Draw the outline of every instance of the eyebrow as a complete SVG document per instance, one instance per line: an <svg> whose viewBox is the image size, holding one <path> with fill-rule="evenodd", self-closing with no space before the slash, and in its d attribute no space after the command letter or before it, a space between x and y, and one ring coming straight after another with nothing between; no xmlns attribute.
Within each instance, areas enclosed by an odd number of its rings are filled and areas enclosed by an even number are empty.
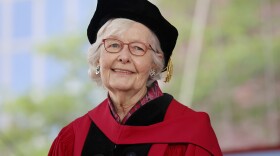
<svg viewBox="0 0 280 156"><path fill-rule="evenodd" d="M110 35L105 38L108 38L119 39L119 37L115 35Z"/></svg>
<svg viewBox="0 0 280 156"><path fill-rule="evenodd" d="M149 41L147 40L143 41L145 40L133 39L128 42L139 42L150 45ZM110 35L105 38L110 38L117 39L121 41L122 41L124 40L120 39L121 38L116 35Z"/></svg>

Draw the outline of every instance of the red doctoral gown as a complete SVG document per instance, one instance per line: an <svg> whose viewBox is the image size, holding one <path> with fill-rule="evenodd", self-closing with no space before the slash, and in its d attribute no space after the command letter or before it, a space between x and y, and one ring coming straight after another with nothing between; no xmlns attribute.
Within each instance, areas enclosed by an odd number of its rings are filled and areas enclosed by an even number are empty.
<svg viewBox="0 0 280 156"><path fill-rule="evenodd" d="M148 156L222 156L222 154L215 134L211 126L209 117L206 113L200 112L196 112L181 104L172 98L172 99L165 113L163 121L146 126L139 126L121 125L113 118L108 105L107 99L105 100L98 106L83 116L75 120L67 126L63 128L53 143L49 152L48 156L80 156L83 150L86 138L92 123L94 123L110 141L116 145L147 144L152 144L148 152Z"/></svg>

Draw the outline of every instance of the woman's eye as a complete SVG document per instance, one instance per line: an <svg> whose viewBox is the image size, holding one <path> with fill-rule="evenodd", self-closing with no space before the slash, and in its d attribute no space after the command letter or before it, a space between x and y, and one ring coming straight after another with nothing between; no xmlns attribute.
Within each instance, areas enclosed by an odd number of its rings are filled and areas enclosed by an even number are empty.
<svg viewBox="0 0 280 156"><path fill-rule="evenodd" d="M144 51L144 49L138 46L134 46L134 49L138 51Z"/></svg>
<svg viewBox="0 0 280 156"><path fill-rule="evenodd" d="M110 44L110 48L119 48L120 46L120 44L116 43L112 43L114 44Z"/></svg>

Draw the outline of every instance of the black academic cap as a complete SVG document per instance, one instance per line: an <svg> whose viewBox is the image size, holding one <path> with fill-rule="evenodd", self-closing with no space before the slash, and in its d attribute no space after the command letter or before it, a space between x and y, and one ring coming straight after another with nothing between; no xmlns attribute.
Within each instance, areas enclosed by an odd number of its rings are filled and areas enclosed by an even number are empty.
<svg viewBox="0 0 280 156"><path fill-rule="evenodd" d="M166 67L173 50L175 46L178 35L177 29L166 20L161 14L158 8L153 4L146 0L98 0L96 9L95 13L92 18L88 27L87 34L90 43L93 44L96 40L97 33L100 28L109 20L113 18L125 18L130 19L143 24L153 31L159 39L161 46L165 56L165 67Z"/></svg>

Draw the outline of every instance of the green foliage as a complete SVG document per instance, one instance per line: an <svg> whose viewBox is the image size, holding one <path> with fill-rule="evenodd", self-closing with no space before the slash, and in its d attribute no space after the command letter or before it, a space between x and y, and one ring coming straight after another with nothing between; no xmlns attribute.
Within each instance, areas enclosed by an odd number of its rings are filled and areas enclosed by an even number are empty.
<svg viewBox="0 0 280 156"><path fill-rule="evenodd" d="M102 96L95 96L93 100L92 95L95 91L97 87L90 80L87 74L87 49L84 48L86 43L81 37L73 36L66 36L52 39L46 43L40 44L35 46L41 54L52 58L63 65L67 71L66 75L54 85L50 86L46 92L38 92L32 89L31 89L24 94L14 99L11 99L3 102L1 112L5 112L5 115L9 116L10 121L2 133L0 130L0 153L8 156L21 156L30 155L28 156L46 155L54 138L62 127L63 127L71 121L84 114L102 100L103 94L97 91L95 95L101 94Z"/></svg>

